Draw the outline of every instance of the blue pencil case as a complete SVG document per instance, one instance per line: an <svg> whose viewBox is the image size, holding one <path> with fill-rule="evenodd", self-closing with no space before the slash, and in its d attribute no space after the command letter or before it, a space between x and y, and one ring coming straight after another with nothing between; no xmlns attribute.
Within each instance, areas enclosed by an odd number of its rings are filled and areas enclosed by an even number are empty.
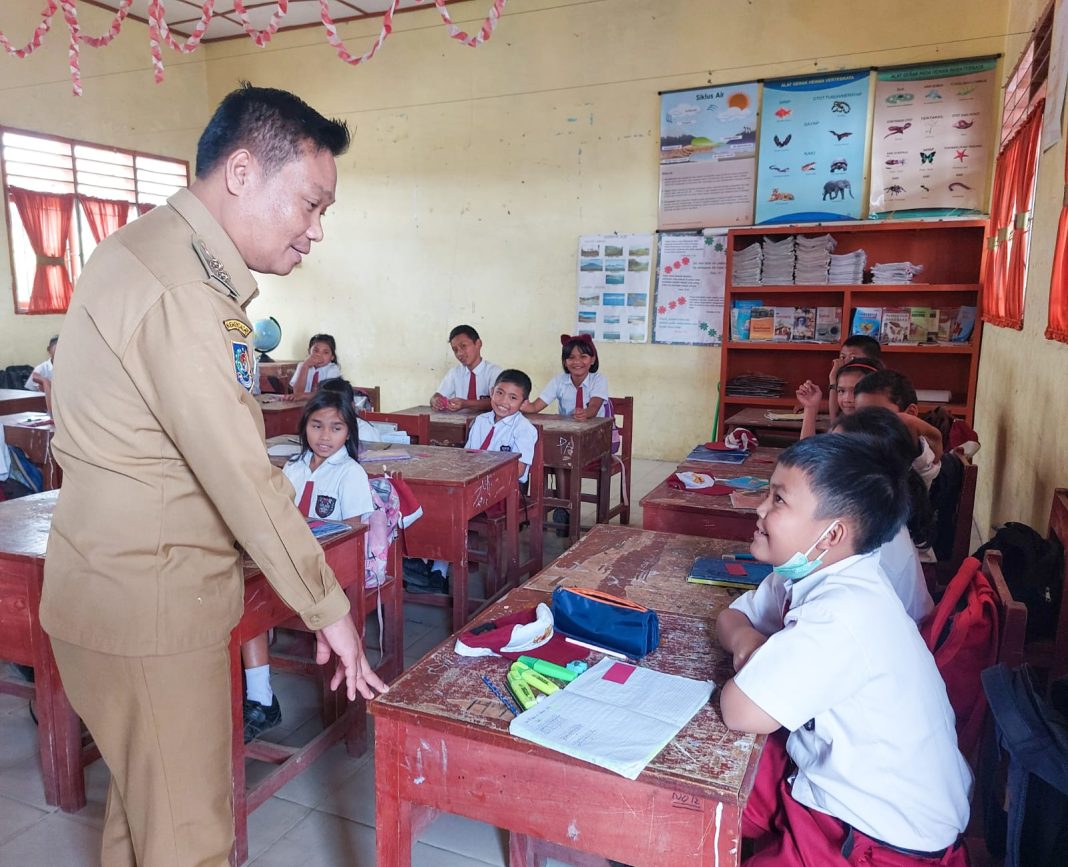
<svg viewBox="0 0 1068 867"><path fill-rule="evenodd" d="M557 587L553 592L551 603L555 629L565 636L619 653L634 659L639 659L656 649L659 643L659 622L656 612L626 599L599 591L581 588Z"/></svg>

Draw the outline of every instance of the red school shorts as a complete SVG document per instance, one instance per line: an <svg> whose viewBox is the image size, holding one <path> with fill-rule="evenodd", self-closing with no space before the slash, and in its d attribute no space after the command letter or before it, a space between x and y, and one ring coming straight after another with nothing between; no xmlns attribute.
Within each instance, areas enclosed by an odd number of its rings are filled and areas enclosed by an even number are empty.
<svg viewBox="0 0 1068 867"><path fill-rule="evenodd" d="M803 805L792 797L787 779L790 762L785 746L787 733L782 729L769 737L758 768L757 777L742 817L742 836L756 840L755 854L743 862L744 867L915 867L920 864L929 867L970 867L967 851L959 841L937 858L911 855L888 847L856 830L852 829L852 847L845 846L851 830L836 818ZM843 847L849 852L843 856Z"/></svg>

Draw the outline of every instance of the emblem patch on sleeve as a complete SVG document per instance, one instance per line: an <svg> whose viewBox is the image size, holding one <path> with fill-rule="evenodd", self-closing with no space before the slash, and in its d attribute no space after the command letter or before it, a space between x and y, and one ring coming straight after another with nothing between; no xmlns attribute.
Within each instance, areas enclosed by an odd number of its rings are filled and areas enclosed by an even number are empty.
<svg viewBox="0 0 1068 867"><path fill-rule="evenodd" d="M224 320L223 325L227 331L237 331L244 337L248 337L252 329L246 323L239 319L232 318Z"/></svg>
<svg viewBox="0 0 1068 867"><path fill-rule="evenodd" d="M316 515L323 519L328 518L333 512L336 506L337 500L336 498L323 495L319 495L316 499L315 508Z"/></svg>
<svg viewBox="0 0 1068 867"><path fill-rule="evenodd" d="M252 391L253 381L253 364L247 343L232 341L233 358L237 382L248 391Z"/></svg>

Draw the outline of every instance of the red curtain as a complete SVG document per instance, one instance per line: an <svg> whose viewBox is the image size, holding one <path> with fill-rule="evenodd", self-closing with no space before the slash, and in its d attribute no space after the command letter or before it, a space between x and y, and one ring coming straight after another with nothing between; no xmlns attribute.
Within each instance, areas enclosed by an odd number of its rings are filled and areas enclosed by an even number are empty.
<svg viewBox="0 0 1068 867"><path fill-rule="evenodd" d="M143 216L157 206L150 203L139 203L137 206L138 216Z"/></svg>
<svg viewBox="0 0 1068 867"><path fill-rule="evenodd" d="M1048 325L1044 335L1050 339L1068 343L1068 148L1066 150L1064 198L1058 227L1051 280L1049 306Z"/></svg>
<svg viewBox="0 0 1068 867"><path fill-rule="evenodd" d="M993 199L988 232L983 292L983 321L1000 326L1022 330L1027 246L1027 241L1034 195L1034 183L1044 101L1040 100L1030 109L1026 118L1008 143L1003 147L996 164Z"/></svg>
<svg viewBox="0 0 1068 867"><path fill-rule="evenodd" d="M98 243L112 233L126 224L132 203L127 201L102 199L84 196L78 196L94 239Z"/></svg>
<svg viewBox="0 0 1068 867"><path fill-rule="evenodd" d="M66 257L69 246L70 225L73 214L74 195L43 193L10 187L10 192L37 259L34 280L27 309L28 313L64 313L69 304L73 288Z"/></svg>

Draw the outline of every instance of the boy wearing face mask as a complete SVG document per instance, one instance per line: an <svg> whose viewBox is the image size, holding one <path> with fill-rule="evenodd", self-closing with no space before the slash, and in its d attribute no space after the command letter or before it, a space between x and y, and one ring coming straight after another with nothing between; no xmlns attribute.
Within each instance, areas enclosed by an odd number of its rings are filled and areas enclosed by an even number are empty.
<svg viewBox="0 0 1068 867"><path fill-rule="evenodd" d="M871 864L875 867L919 864L964 867L968 862L960 836L968 821L971 774L957 747L954 716L935 662L880 567L877 549L897 533L909 512L902 462L876 439L861 434L806 438L783 453L772 476L768 497L760 507L751 550L756 559L779 565L761 585L738 599L717 618L718 641L733 657L736 676L723 687L720 700L723 720L731 729L770 734L743 817L743 836L756 839L756 851L745 867Z"/></svg>

